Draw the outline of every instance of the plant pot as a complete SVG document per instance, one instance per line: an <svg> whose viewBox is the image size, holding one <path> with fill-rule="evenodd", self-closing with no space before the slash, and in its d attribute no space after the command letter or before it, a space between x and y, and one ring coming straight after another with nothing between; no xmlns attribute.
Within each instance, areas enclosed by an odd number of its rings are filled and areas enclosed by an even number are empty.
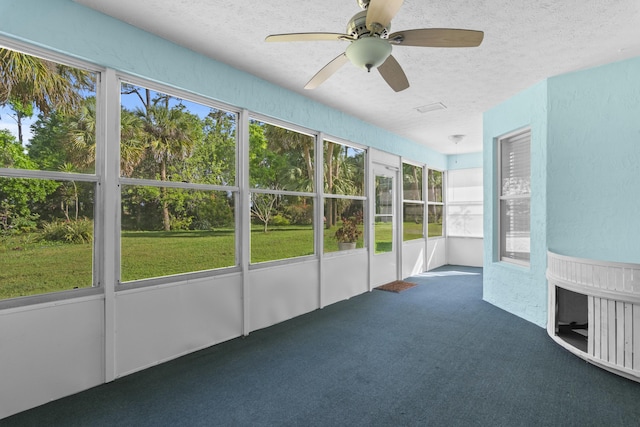
<svg viewBox="0 0 640 427"><path fill-rule="evenodd" d="M356 242L338 242L338 246L339 250L348 250L355 249L356 247Z"/></svg>

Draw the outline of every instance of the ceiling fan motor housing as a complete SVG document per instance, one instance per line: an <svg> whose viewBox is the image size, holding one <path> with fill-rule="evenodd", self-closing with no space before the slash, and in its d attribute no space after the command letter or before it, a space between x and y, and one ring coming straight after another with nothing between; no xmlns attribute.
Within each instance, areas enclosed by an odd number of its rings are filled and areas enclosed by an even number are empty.
<svg viewBox="0 0 640 427"><path fill-rule="evenodd" d="M365 36L372 35L370 30L367 28L366 23L367 10L363 10L352 17L347 26L346 34L347 34L355 38L360 38L361 36ZM379 37L384 39L388 38L390 31L391 26L390 24L386 27L381 27L376 28L376 33Z"/></svg>

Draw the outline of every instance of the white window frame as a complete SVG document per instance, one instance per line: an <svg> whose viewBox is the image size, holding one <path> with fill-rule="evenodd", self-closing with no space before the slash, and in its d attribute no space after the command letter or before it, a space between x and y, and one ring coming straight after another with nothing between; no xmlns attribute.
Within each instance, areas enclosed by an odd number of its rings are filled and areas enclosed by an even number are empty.
<svg viewBox="0 0 640 427"><path fill-rule="evenodd" d="M457 172L464 172L465 168L461 170L446 171L446 194L447 192L446 213L447 237L460 238L483 238L482 222L483 212L483 200L458 200L455 193L457 188L462 188L455 185L453 175ZM467 224L465 218L476 216L481 217L479 233L466 233L466 225L463 227L465 230L456 232L449 225L455 222L457 217ZM480 213L461 213L457 210L466 208L478 209ZM479 186L480 194L482 197L482 186Z"/></svg>
<svg viewBox="0 0 640 427"><path fill-rule="evenodd" d="M240 154L241 110L237 108L191 92L141 78L125 73L117 73L117 90L119 95L118 112L122 104L120 92L122 84L130 84L208 107L234 114L236 115L236 125L238 130L236 134L235 169L235 183L231 185L224 185L206 184L123 177L118 169L118 195L117 199L118 221L116 229L116 259L116 283L119 289L129 289L176 282L176 276L190 280L224 274L231 272L240 271L240 223L239 218L240 188L239 183L241 171ZM187 190L229 192L234 195L235 209L234 213L235 239L235 263L231 266L184 272L171 275L159 276L122 281L121 274L122 267L121 256L121 196L120 191L124 185L133 186L162 187ZM120 142L118 133L118 167L120 158Z"/></svg>
<svg viewBox="0 0 640 427"><path fill-rule="evenodd" d="M326 199L332 199L336 200L343 199L355 201L361 201L363 205L363 224L367 225L368 212L367 193L369 186L367 183L368 175L367 169L369 152L367 147L362 145L324 134L320 134L318 138L320 150L322 157L316 157L316 164L322 164L322 167L316 167L319 171L319 176L318 191L320 195L319 210L319 218L324 217L324 203ZM325 164L324 149L325 142L330 142L342 146L346 146L355 149L364 151L364 175L363 180L364 184L363 195L346 195L329 193L325 192L324 171ZM320 253L326 256L342 255L337 252L324 252L324 223L318 224L319 234L322 239ZM363 247L354 249L360 251L365 250L368 246L368 227L363 226Z"/></svg>
<svg viewBox="0 0 640 427"><path fill-rule="evenodd" d="M432 168L427 166L423 172L424 180L423 188L426 194L426 211L425 215L426 231L426 235L428 239L438 239L446 237L446 211L445 207L446 187L446 175L445 171L436 168ZM442 234L439 236L429 236L428 223L429 225L429 206L442 206L442 218L443 222L442 227ZM429 171L431 170L436 171L442 174L441 194L442 200L441 202L431 201L429 199Z"/></svg>
<svg viewBox="0 0 640 427"><path fill-rule="evenodd" d="M531 194L530 186L531 176L529 173L529 189L528 193L513 195L504 195L502 181L502 157L505 144L510 143L526 143L529 147L527 151L529 158L529 170L531 161L531 128L523 128L497 138L497 208L496 212L498 225L496 238L498 243L497 248L497 256L499 261L506 262L526 267L530 266L530 228L529 231L529 259L525 260L508 256L506 249L506 240L505 235L507 231L502 220L502 206L504 202L516 200L529 200L529 223L531 216L531 204L530 206Z"/></svg>
<svg viewBox="0 0 640 427"><path fill-rule="evenodd" d="M102 124L97 118L104 116L106 99L106 90L104 76L106 69L102 67L60 54L12 40L0 36L0 47L43 59L67 66L81 69L96 74L96 86L95 90L96 102L96 148L94 173L72 173L42 170L31 170L8 168L0 168L0 177L7 178L27 178L65 182L73 181L94 184L94 220L92 251L92 284L82 288L49 292L0 300L0 309L16 307L102 293L104 289L104 284L101 279L104 268L103 263L103 249L100 245L104 235L103 228L104 219L101 214L102 206L102 190L104 182L104 163L103 148L106 144Z"/></svg>
<svg viewBox="0 0 640 427"><path fill-rule="evenodd" d="M249 270L257 269L274 266L285 265L306 260L318 258L318 235L316 230L318 227L318 215L319 191L318 187L324 183L317 183L317 172L314 171L314 176L313 191L309 192L290 190L277 190L266 188L253 188L248 185L250 174L250 167L248 163L246 165L246 196L250 200L252 193L271 194L285 196L304 197L308 197L312 199L314 204L313 215L313 224L312 228L314 235L314 253L309 255L304 255L257 262L251 262L251 243L249 238L247 241L247 251L246 253ZM320 132L315 131L262 114L249 111L247 121L247 129L252 120L279 127L306 135L314 138L314 150L317 151L320 144L321 138ZM251 214L249 206L247 206L248 213L247 222L243 221L243 225L246 229L249 237L251 232ZM318 160L318 153L314 152L313 166L317 170ZM248 157L249 151L249 136L247 131L246 144L245 148Z"/></svg>
<svg viewBox="0 0 640 427"><path fill-rule="evenodd" d="M427 178L428 170L425 165L413 162L403 159L401 168L402 192L402 203L400 216L401 232L401 239L404 244L418 241L422 241L428 236L428 211L427 202L428 194L425 183ZM421 205L423 213L422 229L422 238L411 239L409 240L404 240L404 224L405 204ZM404 166L405 164L410 166L419 168L422 170L421 195L421 199L419 200L405 198L404 185Z"/></svg>

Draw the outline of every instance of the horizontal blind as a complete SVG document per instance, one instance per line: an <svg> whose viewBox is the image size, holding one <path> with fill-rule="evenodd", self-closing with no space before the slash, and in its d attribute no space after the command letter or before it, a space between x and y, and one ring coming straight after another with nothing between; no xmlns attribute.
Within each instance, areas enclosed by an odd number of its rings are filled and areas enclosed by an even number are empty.
<svg viewBox="0 0 640 427"><path fill-rule="evenodd" d="M531 178L530 155L530 130L511 136L500 141L500 177L501 181L500 208L500 254L502 260L512 260L518 262L528 262L530 258L530 182Z"/></svg>
<svg viewBox="0 0 640 427"><path fill-rule="evenodd" d="M530 178L531 174L530 163L530 130L505 139L501 141L501 196L507 196L526 195L530 194Z"/></svg>

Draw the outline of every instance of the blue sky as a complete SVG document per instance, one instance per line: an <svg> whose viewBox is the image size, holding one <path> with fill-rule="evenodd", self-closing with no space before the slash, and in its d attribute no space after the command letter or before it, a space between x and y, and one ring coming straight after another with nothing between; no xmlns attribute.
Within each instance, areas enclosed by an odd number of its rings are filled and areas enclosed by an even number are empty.
<svg viewBox="0 0 640 427"><path fill-rule="evenodd" d="M18 130L17 123L14 118L15 114L8 106L0 107L0 129L8 129L17 139L18 135ZM210 112L211 108L203 105L186 100L182 100L174 97L170 100L170 105L174 105L181 103L186 106L189 111L201 117L205 117ZM23 137L25 146L32 136L30 127L37 119L39 111L35 108L33 117L23 119ZM121 103L128 109L133 111L137 107L142 107L142 104L137 96L133 95L121 95ZM158 92L152 91L152 99Z"/></svg>
<svg viewBox="0 0 640 427"><path fill-rule="evenodd" d="M17 139L18 135L18 128L17 123L12 117L14 114L10 108L6 107L0 107L0 129L8 129ZM32 136L30 127L33 122L37 119L37 114L30 118L23 119L23 131L24 141L28 141Z"/></svg>

